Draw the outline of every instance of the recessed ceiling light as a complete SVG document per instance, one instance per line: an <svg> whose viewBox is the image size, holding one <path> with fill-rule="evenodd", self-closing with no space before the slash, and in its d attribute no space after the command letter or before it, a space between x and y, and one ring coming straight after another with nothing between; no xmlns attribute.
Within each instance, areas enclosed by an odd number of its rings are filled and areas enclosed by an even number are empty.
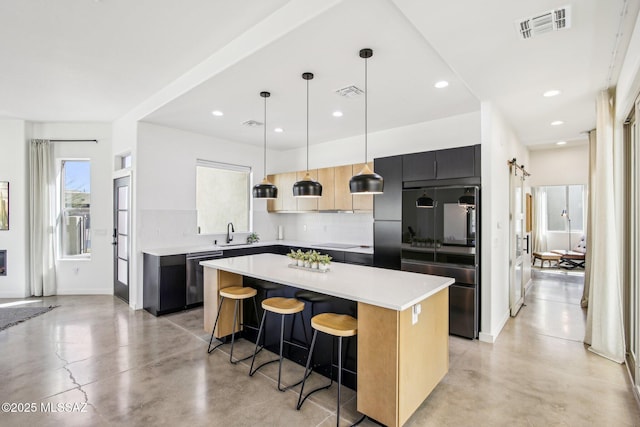
<svg viewBox="0 0 640 427"><path fill-rule="evenodd" d="M341 117L343 116L343 112L339 111L335 111L331 114L335 117Z"/></svg>
<svg viewBox="0 0 640 427"><path fill-rule="evenodd" d="M561 92L558 90L549 90L543 93L544 98L545 97L553 97L559 95Z"/></svg>
<svg viewBox="0 0 640 427"><path fill-rule="evenodd" d="M564 124L564 122L560 120L558 120L551 122L551 124L552 126L556 126Z"/></svg>
<svg viewBox="0 0 640 427"><path fill-rule="evenodd" d="M447 81L441 80L443 81L439 81L434 84L434 87L439 88L444 88L448 86L449 84L449 82Z"/></svg>
<svg viewBox="0 0 640 427"><path fill-rule="evenodd" d="M560 141L556 142L556 145L566 145L567 143L567 141Z"/></svg>
<svg viewBox="0 0 640 427"><path fill-rule="evenodd" d="M279 133L281 133L285 130L283 128L277 127L278 128L274 128L274 132Z"/></svg>
<svg viewBox="0 0 640 427"><path fill-rule="evenodd" d="M214 110L213 112L212 110L212 115L216 116L217 117L223 116L224 114L223 112L218 110Z"/></svg>

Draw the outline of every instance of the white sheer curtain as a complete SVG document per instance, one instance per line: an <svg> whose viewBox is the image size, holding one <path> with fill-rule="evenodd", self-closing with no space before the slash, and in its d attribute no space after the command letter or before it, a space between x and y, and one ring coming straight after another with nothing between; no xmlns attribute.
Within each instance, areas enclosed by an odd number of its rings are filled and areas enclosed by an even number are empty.
<svg viewBox="0 0 640 427"><path fill-rule="evenodd" d="M55 184L51 152L51 143L47 140L32 140L30 148L30 270L31 295L36 296L47 296L56 294L55 250L55 196Z"/></svg>
<svg viewBox="0 0 640 427"><path fill-rule="evenodd" d="M590 344L589 351L623 364L625 355L624 328L621 279L619 269L619 253L617 241L616 219L614 197L614 171L613 125L614 117L611 97L608 91L601 91L597 98L597 124L595 140L590 139L595 146L590 156L591 176L590 200L598 202L589 204L587 236L591 239L587 247L588 258L586 264L589 292L585 343Z"/></svg>
<svg viewBox="0 0 640 427"><path fill-rule="evenodd" d="M532 188L533 196L533 252L543 252L547 251L547 215L546 217L547 209L546 189L541 187Z"/></svg>

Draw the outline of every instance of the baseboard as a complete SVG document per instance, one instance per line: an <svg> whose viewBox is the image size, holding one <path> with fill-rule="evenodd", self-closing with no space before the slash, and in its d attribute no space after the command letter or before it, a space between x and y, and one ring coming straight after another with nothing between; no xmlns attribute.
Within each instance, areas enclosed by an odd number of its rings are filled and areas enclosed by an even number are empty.
<svg viewBox="0 0 640 427"><path fill-rule="evenodd" d="M510 312L507 310L497 329L497 332L493 334L482 332L479 333L479 341L494 344L497 338L506 324L510 317Z"/></svg>
<svg viewBox="0 0 640 427"><path fill-rule="evenodd" d="M59 295L113 295L113 288L69 288L65 289L58 289L56 294Z"/></svg>
<svg viewBox="0 0 640 427"><path fill-rule="evenodd" d="M5 299L19 299L28 298L29 296L24 294L12 293L0 293L0 298Z"/></svg>

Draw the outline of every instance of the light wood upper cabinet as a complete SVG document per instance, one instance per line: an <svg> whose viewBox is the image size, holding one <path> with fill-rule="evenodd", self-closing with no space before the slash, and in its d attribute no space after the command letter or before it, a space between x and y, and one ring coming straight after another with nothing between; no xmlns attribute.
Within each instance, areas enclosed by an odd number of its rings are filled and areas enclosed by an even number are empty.
<svg viewBox="0 0 640 427"><path fill-rule="evenodd" d="M334 182L335 188L335 209L340 210L353 210L353 205L352 196L349 187L349 181L353 175L353 169L352 165L346 165L344 166L335 167L335 178Z"/></svg>
<svg viewBox="0 0 640 427"><path fill-rule="evenodd" d="M318 199L293 197L292 188L295 182L304 178L306 171L284 173L269 175L268 180L278 187L278 198L267 202L267 212L318 211L339 210L352 211L373 211L373 195L352 196L349 189L349 182L352 176L362 170L363 164L357 164L309 170L311 177L323 186L323 196ZM373 163L368 163L369 167L373 170Z"/></svg>
<svg viewBox="0 0 640 427"><path fill-rule="evenodd" d="M267 201L267 210L270 212L285 211L297 211L297 201L293 196L292 188L296 180L296 172L290 172L288 173L283 173L268 176L269 181L273 183L278 189L278 197L275 199Z"/></svg>
<svg viewBox="0 0 640 427"><path fill-rule="evenodd" d="M331 210L335 209L335 187L334 183L335 175L335 168L330 167L328 168L324 168L318 169L318 181L322 184L323 188L323 192L322 196L318 201L318 210Z"/></svg>
<svg viewBox="0 0 640 427"><path fill-rule="evenodd" d="M297 202L297 211L318 211L318 198L294 198L294 201ZM318 179L318 169L309 170L310 177L317 181ZM301 180L306 176L306 171L300 171L296 173L296 182ZM320 182L323 186L323 195L324 193L324 183ZM291 188L292 187L295 182L291 184Z"/></svg>
<svg viewBox="0 0 640 427"><path fill-rule="evenodd" d="M353 195L353 210L364 211L373 211L373 195ZM353 175L357 174L361 171L364 166L363 162L362 164L353 164ZM373 172L373 162L366 163ZM348 187L348 180L347 185Z"/></svg>

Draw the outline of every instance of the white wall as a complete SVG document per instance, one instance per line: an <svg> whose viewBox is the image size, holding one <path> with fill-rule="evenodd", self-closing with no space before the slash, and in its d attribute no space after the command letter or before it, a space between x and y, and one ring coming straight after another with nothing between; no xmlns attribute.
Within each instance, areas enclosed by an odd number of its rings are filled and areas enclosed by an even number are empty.
<svg viewBox="0 0 640 427"><path fill-rule="evenodd" d="M470 145L480 144L480 111L445 118L372 133L368 134L368 161L381 157ZM353 137L312 145L309 150L310 156L309 165L311 169L364 162L364 134ZM301 170L306 167L306 147L280 153L270 157L269 173L287 172Z"/></svg>
<svg viewBox="0 0 640 427"><path fill-rule="evenodd" d="M29 201L28 166L28 146L26 142L29 137L30 130L28 124L21 120L0 119L0 139L1 143L0 166L0 181L6 181L10 182L9 219L9 230L0 232L0 249L7 250L7 276L0 276L0 298L21 298L30 295L30 289L28 268L29 262L29 222L28 205Z"/></svg>
<svg viewBox="0 0 640 427"><path fill-rule="evenodd" d="M201 159L243 165L252 167L254 183L263 179L263 147L239 144L177 129L141 122L138 125L137 143L133 175L135 200L134 221L136 228L134 236L135 246L131 252L136 255L132 260L130 303L137 308L142 308L142 252L146 249L173 247L213 245L214 240L222 240L225 234L209 235L198 235L196 221L195 178L196 160ZM264 240L275 240L278 226L272 223L272 216L266 213L266 200L255 200L253 204L254 230ZM238 233L238 240L247 235Z"/></svg>
<svg viewBox="0 0 640 427"><path fill-rule="evenodd" d="M78 294L113 294L113 260L111 231L113 226L111 173L112 167L112 130L110 124L102 123L33 123L33 137L59 140L70 139L97 139L99 143L87 142L54 142L53 147L53 155L56 161L56 176L60 171L60 159L90 159L91 168L91 235L92 251L90 260L56 260L57 294L61 295Z"/></svg>
<svg viewBox="0 0 640 427"><path fill-rule="evenodd" d="M588 185L589 173L589 147L587 141L572 147L565 147L530 151L530 171L532 175L530 179L531 187L562 185ZM571 248L569 248L569 232L547 232L547 250L555 249L566 250L575 247L585 231L580 230L571 232Z"/></svg>
<svg viewBox="0 0 640 427"><path fill-rule="evenodd" d="M530 163L527 167L531 174L530 183L531 187L559 185L567 185L578 184L587 185L589 176L589 148L587 142L575 146L540 150L532 150L530 153Z"/></svg>
<svg viewBox="0 0 640 427"><path fill-rule="evenodd" d="M509 247L510 175L507 161L516 158L518 164L530 165L529 152L520 142L500 112L489 102L481 102L482 136L481 157L482 171L482 200L481 275L481 311L480 340L493 343L509 318Z"/></svg>

